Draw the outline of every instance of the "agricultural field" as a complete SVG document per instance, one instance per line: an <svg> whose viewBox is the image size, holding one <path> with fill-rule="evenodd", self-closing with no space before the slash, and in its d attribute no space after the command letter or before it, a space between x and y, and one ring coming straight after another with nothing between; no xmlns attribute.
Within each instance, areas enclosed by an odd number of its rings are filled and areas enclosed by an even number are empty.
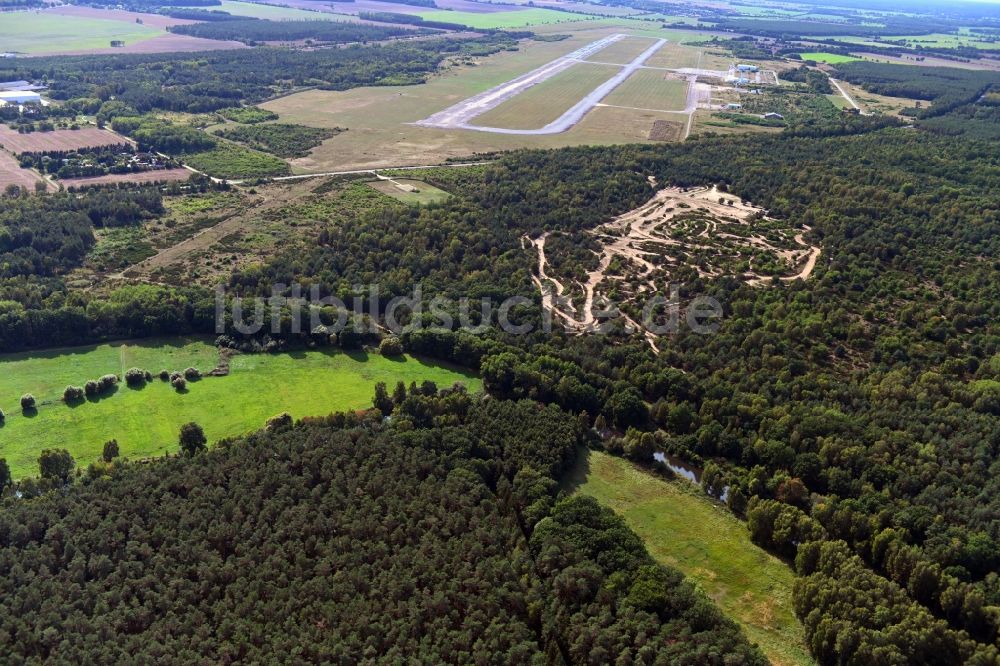
<svg viewBox="0 0 1000 666"><path fill-rule="evenodd" d="M221 4L210 8L237 16L271 20L343 20L344 17L339 17L335 14L321 11L312 11L255 2L244 2L237 0L222 0Z"/></svg>
<svg viewBox="0 0 1000 666"><path fill-rule="evenodd" d="M0 430L0 456L7 459L15 478L37 473L37 458L42 448L67 448L81 467L99 458L104 441L117 438L123 457L140 458L175 452L179 425L193 420L203 426L210 442L258 429L272 416L287 411L296 418L370 407L375 384L430 380L445 388L460 380L472 391L481 390L480 380L469 374L409 357L390 359L375 354L317 351L280 354L238 355L230 360L230 375L189 382L186 392L178 392L157 377L143 388L134 389L121 384L112 394L68 407L60 401L61 391L68 384L81 385L87 380L135 366L157 373L162 369L181 370L190 366L206 372L218 363L218 351L208 342L186 340L174 342L161 340L16 355L0 358L0 379L6 422ZM17 403L21 394L30 390L42 404L33 416L22 415Z"/></svg>
<svg viewBox="0 0 1000 666"><path fill-rule="evenodd" d="M541 25L571 22L577 22L588 18L582 15L541 8L484 13L480 12L444 11L421 11L415 13L428 21L438 21L459 24L478 29L513 29Z"/></svg>
<svg viewBox="0 0 1000 666"><path fill-rule="evenodd" d="M668 74L662 71L646 69L637 71L620 86L603 100L604 104L654 110L681 111L685 108L688 85L686 81L676 78L667 78Z"/></svg>
<svg viewBox="0 0 1000 666"><path fill-rule="evenodd" d="M406 204L415 205L423 205L442 202L451 197L449 193L422 181L402 178L386 179L369 182L368 185L373 189Z"/></svg>
<svg viewBox="0 0 1000 666"><path fill-rule="evenodd" d="M22 134L5 125L0 125L0 147L17 155L26 152L66 151L128 144L132 141L109 130L92 127L81 128L77 130L61 129L46 132L38 131Z"/></svg>
<svg viewBox="0 0 1000 666"><path fill-rule="evenodd" d="M6 12L0 22L0 49L23 54L38 55L59 52L110 48L110 40L123 40L126 44L149 40L164 34L163 29L118 20L61 15L46 11L38 12Z"/></svg>
<svg viewBox="0 0 1000 666"><path fill-rule="evenodd" d="M556 119L598 86L609 79L618 72L620 68L604 65L580 63L522 92L489 111L474 118L472 122L479 126L518 129L534 129L539 128Z"/></svg>
<svg viewBox="0 0 1000 666"><path fill-rule="evenodd" d="M730 617L739 623L751 641L758 643L771 662L778 666L808 665L813 663L804 644L803 631L794 614L792 603L793 572L790 566L751 543L746 526L724 507L714 502L687 480L667 481L637 467L628 461L597 451L584 452L569 484L579 493L593 497L623 517L628 525L642 538L653 557L664 564L677 568L696 583Z"/></svg>
<svg viewBox="0 0 1000 666"><path fill-rule="evenodd" d="M14 185L33 192L37 182L44 182L37 172L29 169L25 169L21 168L19 162L6 151L0 149L0 193L9 186Z"/></svg>
<svg viewBox="0 0 1000 666"><path fill-rule="evenodd" d="M862 58L846 55L822 52L808 52L798 54L802 60L810 60L816 62L820 62L828 64L837 64L861 60Z"/></svg>
<svg viewBox="0 0 1000 666"><path fill-rule="evenodd" d="M65 188L84 187L91 185L121 183L137 183L170 182L187 180L192 176L192 172L183 168L173 168L147 171L135 173L117 174L107 174L101 176L61 179L60 182Z"/></svg>

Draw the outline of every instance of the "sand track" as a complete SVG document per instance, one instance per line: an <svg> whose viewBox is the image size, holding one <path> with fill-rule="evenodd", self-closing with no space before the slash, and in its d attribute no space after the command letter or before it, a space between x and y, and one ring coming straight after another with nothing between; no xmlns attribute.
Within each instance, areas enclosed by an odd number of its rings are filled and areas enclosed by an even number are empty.
<svg viewBox="0 0 1000 666"><path fill-rule="evenodd" d="M766 286L776 278L754 271L754 260L758 259L772 266L785 266L793 274L776 277L785 282L810 278L820 255L820 247L808 245L804 237L809 228L797 231L767 217L766 212L714 187L687 190L671 187L659 190L650 201L589 232L601 245L597 267L587 272L587 279L570 290L556 277L549 274L545 246L550 231L535 239L522 237L522 247L538 252L537 274L532 277L541 294L544 307L563 321L568 329L579 334L593 331L610 318L621 317L632 330L641 331L655 351L657 337L610 300L601 288L608 283L619 296L620 305L643 306L641 298L665 292L671 274L682 267L694 269L701 278L712 278L730 274L753 286ZM583 300L579 311L573 304L574 292Z"/></svg>

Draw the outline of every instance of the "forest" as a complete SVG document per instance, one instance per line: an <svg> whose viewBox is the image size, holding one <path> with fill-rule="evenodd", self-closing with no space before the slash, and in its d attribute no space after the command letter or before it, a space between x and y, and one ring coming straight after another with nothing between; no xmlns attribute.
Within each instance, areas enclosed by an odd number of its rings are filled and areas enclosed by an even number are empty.
<svg viewBox="0 0 1000 666"><path fill-rule="evenodd" d="M707 294L723 305L720 327L712 336L682 328L657 340L657 354L642 335L613 322L604 335L579 336L560 329L511 336L492 326L498 313L484 312L485 332L465 332L431 312L406 317L399 349L478 371L490 397L477 399L458 388L380 386L370 411L303 420L275 419L261 433L141 464L110 458L87 469L50 471L59 451L16 491L0 470L0 572L5 580L0 632L11 656L27 663L139 660L265 661L273 654L333 663L413 657L427 661L655 663L758 664L764 659L715 608L675 571L655 565L637 537L609 509L560 493L559 484L581 445L604 449L661 473L651 454L665 451L702 468L703 487L745 522L753 541L796 567L794 606L813 656L823 665L997 663L1000 626L1000 161L995 74L865 63L837 65L841 77L875 92L930 100L909 126L897 119L810 109L795 91L766 100L790 111L786 130L774 134L693 136L684 143L514 151L472 168L432 170L420 176L452 196L427 206L384 205L333 215L309 234L308 246L280 247L259 263L236 265L227 277L227 297L268 295L277 285L308 284L357 308L371 305L355 286L377 284L382 304L419 288L456 315L458 299L524 297L514 318L539 325L546 317L535 281L539 262L523 241L548 232L551 274L568 281L596 263L590 230L649 201L655 186L708 187L757 205L823 249L811 278L752 285L736 276L704 277L693 264L669 267L683 300ZM149 147L239 167L242 156L262 156L228 139L280 154L302 154L316 137L274 129L273 118L242 106L290 88L420 80L453 48L501 48L503 37L457 43L436 41L306 52L258 49L259 63L242 52L192 54L182 59L153 55L48 58L0 64L0 78L54 77L51 89ZM198 177L187 184L0 198L0 352L134 337L215 332L215 294L178 280L79 290L72 277L103 228L134 226L160 217L172 197L229 188ZM244 337L227 319L217 345L246 352L328 345L327 330L296 330L281 316L279 333ZM142 113L168 110L217 112L230 120L220 138ZM812 92L829 92L814 72L793 69L789 78ZM378 333L336 339L344 349L379 345ZM275 211L282 220L307 216L306 202ZM317 180L314 195L353 180Z"/></svg>
<svg viewBox="0 0 1000 666"><path fill-rule="evenodd" d="M251 45L263 42L281 42L307 40L333 44L362 43L385 40L415 32L404 28L383 27L336 21L318 20L294 20L276 21L248 18L240 18L233 20L220 20L191 24L172 26L170 32L208 39L241 41Z"/></svg>
<svg viewBox="0 0 1000 666"><path fill-rule="evenodd" d="M506 35L491 35L469 40L436 40L306 51L275 48L265 48L185 54L183 60L172 54L139 54L77 57L43 57L27 59L0 60L0 80L26 80L51 79L49 94L56 100L95 99L105 102L112 99L141 113L154 110L199 113L237 106L243 102L256 103L283 92L306 85L333 90L373 85L400 85L420 83L446 57L470 50L491 52L511 42Z"/></svg>
<svg viewBox="0 0 1000 666"><path fill-rule="evenodd" d="M7 655L24 663L183 659L215 662L294 660L346 664L412 659L437 663L661 663L698 665L767 664L763 656L716 607L677 572L654 563L639 539L610 511L589 498L558 498L555 475L567 468L588 431L573 415L529 401L478 400L459 389L399 386L387 406L395 419L383 422L381 412L338 414L293 425L276 418L266 431L204 451L196 442L186 453L141 466L120 464L112 454L64 493L51 493L31 502L8 502L0 516L0 571L9 583L0 592L5 609L0 624Z"/></svg>

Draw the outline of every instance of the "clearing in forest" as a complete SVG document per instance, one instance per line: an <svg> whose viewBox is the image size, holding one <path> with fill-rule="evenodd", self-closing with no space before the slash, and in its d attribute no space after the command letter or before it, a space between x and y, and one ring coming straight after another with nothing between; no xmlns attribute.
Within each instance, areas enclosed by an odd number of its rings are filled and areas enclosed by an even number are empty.
<svg viewBox="0 0 1000 666"><path fill-rule="evenodd" d="M766 217L765 211L714 187L661 189L648 203L588 232L597 264L585 270L585 279L548 273L550 258L546 256L547 233L535 239L522 239L538 256L537 275L532 276L546 306L571 330L581 332L595 329L603 313L616 309L633 328L644 330L635 320L646 298L665 293L667 285L693 277L706 278L733 276L755 286L768 285L773 279L788 281L810 277L821 250L807 243L803 235L809 228L796 229L787 223ZM651 332L646 335L655 348Z"/></svg>
<svg viewBox="0 0 1000 666"><path fill-rule="evenodd" d="M774 666L791 666L814 664L804 644L803 628L795 617L792 602L793 571L791 567L752 543L746 526L727 509L709 498L687 481L667 481L639 468L626 460L596 451L584 452L570 481L579 493L593 497L619 514L644 541L651 555L660 562L679 570L705 592L730 618L739 623L750 640L757 643Z"/></svg>
<svg viewBox="0 0 1000 666"><path fill-rule="evenodd" d="M5 457L15 478L37 475L37 458L44 448L66 448L81 467L99 459L105 441L117 439L122 455L135 459L176 452L180 425L192 421L202 425L210 442L262 428L268 418L287 411L296 418L371 407L376 382L385 382L391 390L398 380L407 384L431 380L444 389L461 380L471 392L480 390L482 384L473 374L410 357L387 358L380 355L332 350L271 354L240 354L229 359L229 374L189 382L185 391L179 392L155 376L161 370L180 371L193 366L205 374L219 363L219 351L208 342L184 340L175 343L160 341L25 353L0 358L0 405L7 416L0 430L0 459ZM68 384L79 386L104 374L120 374L134 366L154 373L153 382L135 389L122 383L109 394L70 405L61 402L62 389ZM31 391L39 402L38 412L23 415L18 404L21 394Z"/></svg>

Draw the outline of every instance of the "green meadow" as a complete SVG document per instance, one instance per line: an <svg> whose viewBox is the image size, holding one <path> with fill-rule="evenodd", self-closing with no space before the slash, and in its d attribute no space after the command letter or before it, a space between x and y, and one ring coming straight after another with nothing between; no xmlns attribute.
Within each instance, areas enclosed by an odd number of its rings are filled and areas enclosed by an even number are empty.
<svg viewBox="0 0 1000 666"><path fill-rule="evenodd" d="M439 21L464 25L472 28L483 29L501 29L522 28L528 26L587 20L587 16L548 9L537 8L531 9L484 13L452 11L446 10L417 12L419 16L429 21Z"/></svg>
<svg viewBox="0 0 1000 666"><path fill-rule="evenodd" d="M331 350L233 356L229 375L188 382L186 392L178 392L157 377L143 388L131 388L122 383L111 394L69 406L60 401L66 384L78 385L104 374L122 374L122 368L140 367L154 373L196 367L205 374L217 365L218 351L208 342L190 339L178 342L154 341L132 344L115 344L49 352L11 355L0 358L0 403L7 417L0 431L0 459L5 457L15 478L37 475L37 457L44 448L67 448L80 467L99 459L105 440L117 439L123 457L140 458L176 452L179 426L192 420L202 425L210 442L260 429L268 418L286 411L296 418L370 407L376 382L385 382L391 389L397 381L410 382L434 381L442 388L461 380L471 391L481 390L481 382L471 374L407 356L396 360L362 352L348 353ZM19 397L29 391L40 402L36 414L24 415L19 408Z"/></svg>
<svg viewBox="0 0 1000 666"><path fill-rule="evenodd" d="M270 20L346 20L348 17L327 12L313 11L253 2L244 2L237 0L222 0L221 4L210 8L215 10L222 11L238 16Z"/></svg>
<svg viewBox="0 0 1000 666"><path fill-rule="evenodd" d="M821 52L798 53L802 60L808 60L830 64L837 64L861 60L862 59L853 56Z"/></svg>
<svg viewBox="0 0 1000 666"><path fill-rule="evenodd" d="M794 615L791 594L794 576L790 566L751 543L746 525L687 481L667 481L639 468L626 460L596 451L584 452L570 482L581 493L591 496L623 517L629 526L640 536L655 559L682 572L718 604L725 613L741 625L751 642L757 643L772 663L778 666L814 664L804 644L803 630Z"/></svg>
<svg viewBox="0 0 1000 666"><path fill-rule="evenodd" d="M56 52L109 48L111 40L121 40L128 44L153 38L165 33L161 29L119 20L66 16L44 12L17 11L4 13L0 22L0 50L28 54L42 54Z"/></svg>

